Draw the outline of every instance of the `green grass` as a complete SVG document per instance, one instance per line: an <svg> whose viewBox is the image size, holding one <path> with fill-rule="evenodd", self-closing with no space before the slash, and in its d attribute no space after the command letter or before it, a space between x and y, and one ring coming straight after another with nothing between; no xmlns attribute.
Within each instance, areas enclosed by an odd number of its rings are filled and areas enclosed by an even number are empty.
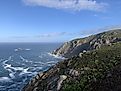
<svg viewBox="0 0 121 91"><path fill-rule="evenodd" d="M106 77L107 73L108 73L114 69L119 65L121 65L121 43L117 43L110 46L104 46L100 49L98 50L92 51L88 53L83 54L82 58L76 57L71 59L74 60L70 63L73 65L71 65L67 68L72 68L79 71L80 72L80 76L76 77L77 78L70 77L63 83L64 87L63 85L62 91L91 91L93 88L92 84L96 83L96 82L100 81L104 78Z"/></svg>

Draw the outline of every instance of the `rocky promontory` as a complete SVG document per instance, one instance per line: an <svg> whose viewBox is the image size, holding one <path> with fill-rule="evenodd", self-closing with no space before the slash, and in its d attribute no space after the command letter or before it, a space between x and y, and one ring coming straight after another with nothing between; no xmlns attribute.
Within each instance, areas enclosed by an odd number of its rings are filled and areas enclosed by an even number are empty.
<svg viewBox="0 0 121 91"><path fill-rule="evenodd" d="M77 39L71 41L66 43L61 47L55 51L53 52L56 54L62 56L67 56L65 57L71 56L69 58L59 62L55 65L46 71L44 72L39 73L34 77L31 80L23 89L23 91L121 91L121 30L115 30L111 31L105 32L99 34L90 36L85 38Z"/></svg>
<svg viewBox="0 0 121 91"><path fill-rule="evenodd" d="M121 41L121 31L120 31L121 29L116 29L118 30L113 30L101 33L95 35L91 35L91 36L85 38L81 38L75 39L71 41L65 43L60 47L52 52L52 54L59 56L65 57L67 58L71 58L73 56L77 55L81 52L95 49L99 49L101 46L106 45L111 45L109 44L114 43L120 41Z"/></svg>

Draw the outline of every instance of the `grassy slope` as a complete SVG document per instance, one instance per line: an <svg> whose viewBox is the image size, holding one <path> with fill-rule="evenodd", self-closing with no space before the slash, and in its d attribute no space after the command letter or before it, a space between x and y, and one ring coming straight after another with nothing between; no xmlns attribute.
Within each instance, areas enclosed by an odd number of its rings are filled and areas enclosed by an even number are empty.
<svg viewBox="0 0 121 91"><path fill-rule="evenodd" d="M66 91L103 91L107 90L110 91L111 89L115 89L112 91L118 91L119 88L120 89L121 81L121 74L120 70L121 62L121 43L117 43L110 46L105 46L98 50L97 50L83 54L82 58L76 57L71 59L72 65L68 66L68 68L74 69L79 71L80 73L81 74L77 77L68 77L68 78L63 84L63 86L61 90ZM61 69L63 70L62 72L66 70ZM65 64L66 63L62 64L65 65ZM117 86L115 85L116 83L117 85ZM117 87L118 86L120 87Z"/></svg>
<svg viewBox="0 0 121 91"><path fill-rule="evenodd" d="M103 45L97 50L88 51L85 53L83 53L81 57L77 56L67 59L58 63L54 66L49 69L48 71L44 72L44 75L38 80L37 78L37 82L33 82L33 83L26 86L28 89L29 90L22 90L25 91L33 91L33 90L36 86L39 90L36 91L47 91L49 90L56 91L58 80L56 81L60 76L61 75L66 75L67 77L66 81L65 79L62 85L61 91L121 91L121 42L119 41L114 42L116 43L111 43L111 45ZM94 38L94 40L98 40L96 41L97 43L99 39L104 39L102 40L108 39L119 38L121 41L121 31L117 30L118 31L113 31L105 32L92 36L86 38L73 40L72 41L80 40L81 42L85 40L89 41ZM71 75L70 72L71 69L78 71L79 75L77 76ZM35 84L38 83L37 85ZM77 50L79 50L78 48Z"/></svg>

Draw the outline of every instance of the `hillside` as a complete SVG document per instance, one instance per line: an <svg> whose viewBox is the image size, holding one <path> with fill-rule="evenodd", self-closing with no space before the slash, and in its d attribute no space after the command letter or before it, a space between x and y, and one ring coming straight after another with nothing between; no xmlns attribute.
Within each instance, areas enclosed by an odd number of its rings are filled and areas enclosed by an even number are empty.
<svg viewBox="0 0 121 91"><path fill-rule="evenodd" d="M23 89L23 91L121 91L121 41L120 43L121 35L121 31L119 30L115 30L117 31L111 31L105 32L95 35L94 35L81 39L72 40L71 43L75 41L76 46L72 48L74 49L79 47L76 47L78 43L76 42L81 41L83 41L83 42L83 43L80 42L80 45L87 43L89 46L84 49L83 48L80 52L80 48L79 48L77 53L73 55L74 56L70 58L62 61L58 63L54 66L52 67L48 70L42 73L40 73L31 79L31 80ZM96 47L93 45L97 44L97 46ZM85 40L87 41L85 42L84 42ZM66 47L67 49L69 48L67 47ZM64 55L66 54L61 54Z"/></svg>
<svg viewBox="0 0 121 91"><path fill-rule="evenodd" d="M73 40L65 43L60 47L52 52L52 54L65 57L70 58L75 55L77 55L81 52L89 50L98 49L102 46L105 45L110 45L111 43L115 43L119 41L121 41L121 29L116 29L118 30L113 30L101 33L94 35L88 36L90 37L75 39Z"/></svg>

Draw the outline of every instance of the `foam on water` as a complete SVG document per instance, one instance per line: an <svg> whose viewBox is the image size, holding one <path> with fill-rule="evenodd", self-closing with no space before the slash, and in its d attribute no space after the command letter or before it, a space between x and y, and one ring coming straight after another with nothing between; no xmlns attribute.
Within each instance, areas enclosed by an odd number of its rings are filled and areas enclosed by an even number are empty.
<svg viewBox="0 0 121 91"><path fill-rule="evenodd" d="M53 61L50 61L45 63L50 64L54 63L55 64L57 62Z"/></svg>
<svg viewBox="0 0 121 91"><path fill-rule="evenodd" d="M1 48L4 48L5 52L4 50L4 54L1 52L0 51L2 59L0 59L0 66L2 66L0 70L3 75L1 75L0 80L0 91L20 91L20 87L21 88L34 76L39 72L45 71L50 67L58 62L59 58L61 61L62 57L58 57L53 55L53 56L47 52L51 51L50 50L48 46L48 45L41 45L35 46L29 44L25 47L26 44L22 45L22 46L18 44L14 45L13 44L11 45L6 45L6 47L0 47ZM42 48L43 49L39 50L41 47L42 46ZM52 47L52 51L54 47L53 47L55 44ZM31 48L26 48L29 46ZM12 55L8 57L7 57L8 55ZM5 75L4 73L5 71ZM47 48L48 47L48 50Z"/></svg>
<svg viewBox="0 0 121 91"><path fill-rule="evenodd" d="M56 55L51 53L48 53L48 55L52 56L58 59L67 59L61 56Z"/></svg>
<svg viewBox="0 0 121 91"><path fill-rule="evenodd" d="M21 56L20 55L20 59L25 62L30 62L28 60Z"/></svg>
<svg viewBox="0 0 121 91"><path fill-rule="evenodd" d="M9 73L10 78L13 79L15 78L15 74L14 76L15 72L10 72L12 73Z"/></svg>
<svg viewBox="0 0 121 91"><path fill-rule="evenodd" d="M25 49L21 48L17 48L13 50L16 52L23 51L30 51L32 49L27 48Z"/></svg>
<svg viewBox="0 0 121 91"><path fill-rule="evenodd" d="M0 77L0 82L8 82L13 81L8 77Z"/></svg>
<svg viewBox="0 0 121 91"><path fill-rule="evenodd" d="M32 49L25 49L26 51L30 51Z"/></svg>
<svg viewBox="0 0 121 91"><path fill-rule="evenodd" d="M8 79L14 79L15 77L16 72L19 71L20 71L19 77L20 76L26 74L31 74L33 72L28 72L29 68L19 67L15 67L10 64L7 64L8 61L11 61L12 57L11 55L7 60L3 61L3 65L4 69L7 69L5 70L9 71L9 76L10 78ZM20 58L24 61L27 59L24 59L21 55ZM2 79L6 80L8 78L1 78L0 82L1 80L2 82Z"/></svg>
<svg viewBox="0 0 121 91"><path fill-rule="evenodd" d="M21 76L25 74L29 74L33 73L28 71L29 69L30 68L26 68L24 69L23 69L21 73L18 75Z"/></svg>
<svg viewBox="0 0 121 91"><path fill-rule="evenodd" d="M0 88L4 88L6 86L0 86Z"/></svg>

